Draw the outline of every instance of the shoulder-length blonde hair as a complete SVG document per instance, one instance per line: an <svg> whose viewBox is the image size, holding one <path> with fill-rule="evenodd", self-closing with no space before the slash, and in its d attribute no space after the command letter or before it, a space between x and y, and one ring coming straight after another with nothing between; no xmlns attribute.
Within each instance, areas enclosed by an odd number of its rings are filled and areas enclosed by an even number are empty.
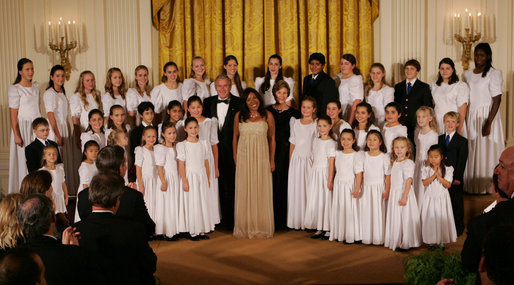
<svg viewBox="0 0 514 285"><path fill-rule="evenodd" d="M193 58L191 62L191 72L189 77L192 78L196 77L195 76L195 73L193 69L193 62L196 60L202 60L204 63L205 65L205 61L202 57L198 56L197 56L193 57ZM202 79L206 79L207 75L207 74L206 70L202 76Z"/></svg>
<svg viewBox="0 0 514 285"><path fill-rule="evenodd" d="M402 141L406 143L407 146L406 159L409 159L414 160L413 149L412 143L411 142L408 138L401 136L396 138L395 138L392 143L391 158L391 166L393 165L394 161L398 158L394 151L394 147L395 143Z"/></svg>
<svg viewBox="0 0 514 285"><path fill-rule="evenodd" d="M125 79L123 74L120 69L116 67L113 67L108 70L106 78L105 89L106 93L108 93L111 95L112 99L116 99L113 90L113 85L111 79L112 75L115 71L120 73L122 82L118 89L118 91L124 101L125 99L126 90L125 83Z"/></svg>
<svg viewBox="0 0 514 285"><path fill-rule="evenodd" d="M149 84L149 79L147 82L144 88L145 89L141 89L138 83L136 78L135 81L135 88L141 97L143 97L145 92L146 92L148 96L151 96L150 92L152 89L152 88ZM138 71L143 69L144 71L145 69L148 75L149 71L148 68L144 65L139 65L135 68L134 75L137 76Z"/></svg>
<svg viewBox="0 0 514 285"><path fill-rule="evenodd" d="M89 111L89 103L87 99L87 94L85 93L85 89L83 81L84 81L84 77L89 74L93 76L94 79L94 75L91 71L87 70L85 71L84 71L80 74L79 79L77 86L75 90L75 93L79 93L81 100L84 105L85 109ZM94 86L92 92L91 90L91 94L97 104L99 109L101 109L102 105L100 96L100 92L96 89L96 81Z"/></svg>
<svg viewBox="0 0 514 285"><path fill-rule="evenodd" d="M1 200L0 205L0 248L4 249L8 248L12 248L16 246L19 239L23 237L22 231L17 221L16 217L16 213L23 199L23 195L18 193L14 193L6 196Z"/></svg>
<svg viewBox="0 0 514 285"><path fill-rule="evenodd" d="M439 132L438 129L438 124L436 119L436 115L434 109L430 107L426 106L420 106L416 112L416 116L419 112L425 112L429 114L432 118L432 119L429 123L429 125L430 129L431 129L437 133ZM419 128L419 126L416 127Z"/></svg>

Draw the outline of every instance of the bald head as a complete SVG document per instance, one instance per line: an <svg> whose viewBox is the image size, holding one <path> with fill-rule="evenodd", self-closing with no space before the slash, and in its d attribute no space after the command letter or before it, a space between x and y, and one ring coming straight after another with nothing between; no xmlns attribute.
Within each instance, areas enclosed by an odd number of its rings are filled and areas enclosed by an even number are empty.
<svg viewBox="0 0 514 285"><path fill-rule="evenodd" d="M514 147L509 147L503 151L500 157L498 166L495 170L495 172L498 176L498 187L504 191L505 191L507 195L511 196L514 192Z"/></svg>

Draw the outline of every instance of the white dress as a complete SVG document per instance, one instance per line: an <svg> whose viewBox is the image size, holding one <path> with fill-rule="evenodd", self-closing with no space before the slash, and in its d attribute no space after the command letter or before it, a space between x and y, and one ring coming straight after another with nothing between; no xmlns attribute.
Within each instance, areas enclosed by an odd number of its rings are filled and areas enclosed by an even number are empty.
<svg viewBox="0 0 514 285"><path fill-rule="evenodd" d="M387 208L386 223L384 242L384 246L394 250L397 248L407 249L420 246L421 240L421 229L419 211L415 196L412 189L412 184L407 197L407 202L405 206L401 206L399 202L404 194L406 181L414 176L415 163L411 159L406 159L400 162L394 161L391 171L391 185Z"/></svg>
<svg viewBox="0 0 514 285"><path fill-rule="evenodd" d="M156 191L160 189L160 184L158 175L156 170L155 163L154 151L149 150L143 146L139 146L135 148L135 165L141 167L142 171L141 179L145 189L144 196L145 203L148 209L148 212L151 218L155 221L155 217Z"/></svg>
<svg viewBox="0 0 514 285"><path fill-rule="evenodd" d="M156 114L160 113L165 110L166 110L168 105L170 101L177 100L181 105L183 104L182 89L182 83L178 83L177 89L170 89L163 83L152 89L151 93L151 97L154 104Z"/></svg>
<svg viewBox="0 0 514 285"><path fill-rule="evenodd" d="M276 80L272 79L270 79L270 85L269 89L263 94L261 92L261 95L263 95L264 103L265 107L272 105L276 103L276 101L272 93L272 90ZM286 102L290 101L294 99L293 95L295 82L292 78L288 77L283 77L283 80L287 82L290 88L290 93L286 100ZM265 77L257 77L255 80L255 89L260 92L260 88L261 86L264 82Z"/></svg>
<svg viewBox="0 0 514 285"><path fill-rule="evenodd" d="M238 90L235 84L232 84L230 92L233 95L237 97L239 97L243 94L239 94ZM210 90L211 96L216 96L217 94L217 92L215 88L215 82L212 82L210 85ZM242 90L246 89L247 87L246 83L243 81L241 81L241 84Z"/></svg>
<svg viewBox="0 0 514 285"><path fill-rule="evenodd" d="M416 131L415 139L416 149L415 168L413 184L415 194L419 209L421 209L423 201L424 189L421 176L422 170L428 158L428 149L433 145L438 143L438 134L434 130L430 130L427 134L420 134L422 132Z"/></svg>
<svg viewBox="0 0 514 285"><path fill-rule="evenodd" d="M191 96L196 95L203 101L204 99L209 97L211 96L210 92L210 88L209 86L211 82L207 77L204 82L201 82L193 78L188 78L190 79L185 79L182 86L182 100L187 101Z"/></svg>
<svg viewBox="0 0 514 285"><path fill-rule="evenodd" d="M171 237L181 232L185 232L185 217L181 216L182 219L179 219L179 203L183 198L184 191L180 188L180 183L178 171L177 156L175 147L170 148L159 144L154 147L156 165L164 167L164 175L168 186L166 191L162 191L160 187L156 189L155 202L155 216L154 221L156 225L156 234L159 235L163 234L169 237Z"/></svg>
<svg viewBox="0 0 514 285"><path fill-rule="evenodd" d="M371 244L378 245L383 244L384 240L385 217L386 207L386 203L382 196L385 190L385 176L390 174L390 159L384 152L376 156L371 156L365 151L363 169L364 168L362 193L360 198L359 211L361 227L361 235L363 244Z"/></svg>
<svg viewBox="0 0 514 285"><path fill-rule="evenodd" d="M33 120L41 116L39 108L39 85L37 82L33 82L31 87L24 87L19 84L11 85L8 88L8 104L10 109L18 109L18 120L20 135L23 141L23 146L21 147L15 144L14 139L14 134L11 128L10 154L9 163L9 193L18 193L23 179L28 173L25 154L25 146L29 145L33 140L33 131L31 125Z"/></svg>
<svg viewBox="0 0 514 285"><path fill-rule="evenodd" d="M361 232L359 212L359 198L354 198L352 194L355 188L355 176L359 173L363 172L363 166L364 152L343 153L342 151L337 151L335 158L335 167L336 173L334 183L330 230L330 240L343 241L350 243L361 240Z"/></svg>
<svg viewBox="0 0 514 285"><path fill-rule="evenodd" d="M82 162L78 170L80 182L79 180L79 186L77 192L77 197L78 199L78 194L84 189L83 185L87 185L89 186L92 179L94 175L96 175L98 171L95 163L90 164L85 162ZM78 212L78 201L76 204L74 223L78 222L81 220Z"/></svg>
<svg viewBox="0 0 514 285"><path fill-rule="evenodd" d="M189 192L184 192L181 180L180 188L184 193L184 198L179 207L179 217L184 214L187 233L188 232L193 236L214 230L215 226L210 215L210 203L207 201L208 197L207 191L209 191L208 179L205 167L205 161L210 157L208 152L210 147L208 142L201 140L195 143L184 141L177 144L177 159L181 161L185 162L186 176L189 186Z"/></svg>
<svg viewBox="0 0 514 285"><path fill-rule="evenodd" d="M153 103L154 104L154 108L155 107L155 103L152 102L151 97L145 92L144 92L142 97L135 88L130 88L127 90L126 97L126 111L135 113L136 121L136 125L139 125L141 120L138 114L138 107L141 102L143 102L148 101Z"/></svg>
<svg viewBox="0 0 514 285"><path fill-rule="evenodd" d="M491 131L489 136L485 137L482 136L482 128L489 115L492 104L492 99L497 96L502 94L502 74L500 70L491 68L484 79L481 74L474 74L472 70L466 71L463 76L470 88L470 101L467 120L469 150L469 154L465 171L464 186L466 192L474 194L487 193L491 192L490 182L492 174L501 154L505 148L505 144L500 111L499 109L491 125Z"/></svg>
<svg viewBox="0 0 514 285"><path fill-rule="evenodd" d="M349 128L347 129L352 129L350 124L342 119L340 119L332 128L332 138L337 142L339 142L340 138L340 135L343 130Z"/></svg>
<svg viewBox="0 0 514 285"><path fill-rule="evenodd" d="M329 167L329 159L335 157L336 142L331 139L326 140L322 140L319 138L315 138L312 147L313 161L311 175L307 190L307 197L306 210L304 224L306 228L326 231L330 231L330 220L332 201L332 191L328 189Z"/></svg>
<svg viewBox="0 0 514 285"><path fill-rule="evenodd" d="M353 75L348 78L342 78L342 74L339 74L340 82L339 87L338 85L339 98L342 108L342 115L345 120L349 120L352 105L355 100L363 100L363 93L364 95L362 76L360 75Z"/></svg>
<svg viewBox="0 0 514 285"><path fill-rule="evenodd" d="M110 108L114 105L119 105L126 109L126 100L120 95L115 95L115 98L113 99L110 93L106 93L102 95L102 105L104 112L104 117L109 117L110 115Z"/></svg>
<svg viewBox="0 0 514 285"><path fill-rule="evenodd" d="M432 183L425 187L425 191L422 209L421 210L422 232L423 242L427 244L441 244L455 242L457 238L455 222L454 221L453 210L449 194L449 190L442 185L436 178ZM422 178L426 179L430 177L434 174L434 170L430 166L425 166L422 170ZM445 173L444 179L451 182L453 179L453 167L447 165Z"/></svg>
<svg viewBox="0 0 514 285"><path fill-rule="evenodd" d="M366 145L366 139L367 133L371 130L375 130L379 132L380 132L380 129L376 126L372 124L369 128L368 131L364 130L362 130L354 129L356 137L357 145L361 151L365 149Z"/></svg>
<svg viewBox="0 0 514 285"><path fill-rule="evenodd" d="M99 145L99 150L106 146L106 137L104 133L94 133L91 129L90 131L84 132L82 133L80 137L81 143L81 148L82 152L84 151L84 147L87 142L91 140L92 140L96 141Z"/></svg>
<svg viewBox="0 0 514 285"><path fill-rule="evenodd" d="M73 117L79 118L80 122L81 130L82 132L86 130L89 124L88 115L90 111L94 109L98 109L102 111L99 107L92 94L87 94L86 99L88 103L88 107L86 108L82 101L79 93L75 93L71 95L69 100L71 115Z"/></svg>
<svg viewBox="0 0 514 285"><path fill-rule="evenodd" d="M394 101L394 88L386 85L381 89L377 91L370 90L366 98L366 102L371 105L375 116L375 120L374 124L382 127L385 123L385 106L390 103Z"/></svg>
<svg viewBox="0 0 514 285"><path fill-rule="evenodd" d="M67 212L65 200L64 191L62 185L65 181L65 174L63 164L57 164L55 170L51 170L43 166L40 170L45 170L49 172L52 176L52 182L51 184L53 189L52 196L53 201L55 206L55 214L60 213L65 213Z"/></svg>
<svg viewBox="0 0 514 285"><path fill-rule="evenodd" d="M287 227L294 229L305 229L304 222L306 203L307 189L310 180L312 168L312 146L316 133L316 121L306 125L302 124L300 119L290 118L290 136L289 141L295 147L291 156L290 165L288 172L288 194L287 217Z"/></svg>
<svg viewBox="0 0 514 285"><path fill-rule="evenodd" d="M218 140L218 123L217 118L213 117L214 118L207 118L202 122L199 123L199 139L206 141L209 145L208 158L210 173L210 189L207 193L207 198L210 205L210 216L213 220L213 224L219 224L220 222L221 213L219 197L218 180L215 176L215 167L214 156L212 150L212 146L217 145L219 141Z"/></svg>
<svg viewBox="0 0 514 285"><path fill-rule="evenodd" d="M392 144L394 139L398 137L402 137L402 136L407 138L407 127L403 125L400 124L392 127L388 127L386 122L383 128L382 132L388 155L389 154L393 153L393 146Z"/></svg>
<svg viewBox="0 0 514 285"><path fill-rule="evenodd" d="M435 82L431 84L431 90L434 103L434 110L436 115L437 123L438 121L439 134L443 134L445 132L444 121L444 115L448 112L453 111L458 113L458 109L464 104L467 104L469 101L469 88L467 84L461 81L457 81L456 83L449 85L443 81L439 87ZM463 136L466 137L467 132L466 127L465 118L460 118L464 125L462 129L463 131Z"/></svg>

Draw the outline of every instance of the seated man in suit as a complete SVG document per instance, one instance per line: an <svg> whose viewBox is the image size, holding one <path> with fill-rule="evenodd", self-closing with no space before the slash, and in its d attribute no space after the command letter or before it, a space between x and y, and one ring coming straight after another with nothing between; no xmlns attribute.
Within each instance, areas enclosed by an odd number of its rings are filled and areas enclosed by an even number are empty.
<svg viewBox="0 0 514 285"><path fill-rule="evenodd" d="M335 82L328 74L324 73L323 69L325 65L325 56L320 53L312 53L309 58L309 66L312 73L304 78L303 85L303 91L300 97L300 103L306 96L310 96L316 99L317 107L317 114L318 118L322 114L326 114L326 107L329 101L334 100L339 100L339 94Z"/></svg>
<svg viewBox="0 0 514 285"><path fill-rule="evenodd" d="M45 267L39 255L33 250L26 248L16 248L10 250L4 257L0 258L0 284L32 284L30 285L46 284L45 273Z"/></svg>
<svg viewBox="0 0 514 285"><path fill-rule="evenodd" d="M43 194L31 194L22 201L17 212L17 218L23 233L26 242L23 246L34 250L41 258L46 268L45 275L48 284L90 284L103 282L103 277L99 274L100 268L96 262L86 249L79 247L76 238L70 241L66 238L72 228L68 228L63 235L65 242L70 244L65 245L60 242L52 235L55 227L55 217L52 200Z"/></svg>
<svg viewBox="0 0 514 285"><path fill-rule="evenodd" d="M424 106L433 107L433 101L429 85L427 83L420 81L417 77L421 68L420 64L416 59L411 59L405 63L404 72L407 79L395 85L394 101L400 104L405 109L405 115L400 118L400 122L407 127L408 133L408 137L414 145L414 133L417 123L417 119L416 112L420 106Z"/></svg>
<svg viewBox="0 0 514 285"><path fill-rule="evenodd" d="M149 237L155 233L155 224L149 215L144 200L143 195L138 191L126 186L124 189L123 195L121 196L119 208L116 215L125 218L141 223L144 226L146 234ZM119 146L106 146L98 153L96 162L95 163L99 173L112 173L112 174L124 176L127 169L125 151ZM79 193L78 198L78 213L81 219L87 218L92 213L92 206L89 199L89 188L86 188Z"/></svg>
<svg viewBox="0 0 514 285"><path fill-rule="evenodd" d="M124 195L124 181L123 177L112 172L101 172L93 177L89 189L89 198L93 211L88 217L76 224L77 230L81 236L80 244L103 257L102 268L108 272L106 276L111 284L156 284L153 275L156 269L156 256L147 241L147 237L142 224L115 215L119 207L122 194Z"/></svg>
<svg viewBox="0 0 514 285"><path fill-rule="evenodd" d="M36 139L25 148L25 153L27 168L30 174L43 166L41 164L43 152L43 148L48 145L52 145L56 147L58 154L57 163L62 163L57 143L53 141L48 139L49 131L49 125L48 121L44 118L40 117L35 119L32 123L32 128Z"/></svg>

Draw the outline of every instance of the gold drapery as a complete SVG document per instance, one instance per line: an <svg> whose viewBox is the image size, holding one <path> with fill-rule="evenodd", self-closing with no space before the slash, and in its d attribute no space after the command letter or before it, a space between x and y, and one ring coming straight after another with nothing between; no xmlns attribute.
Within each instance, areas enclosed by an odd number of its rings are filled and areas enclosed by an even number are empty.
<svg viewBox="0 0 514 285"><path fill-rule="evenodd" d="M356 56L358 66L366 77L373 58L373 40L372 25L378 14L378 0L156 0L152 0L153 22L159 33L159 68L162 75L162 66L169 61L174 61L179 67L179 74L182 79L186 78L190 72L191 59L195 56L202 56L206 62L207 76L213 79L222 72L223 58L227 55L235 55L239 62L239 73L248 86L254 86L254 79L265 74L268 56L277 53L283 58L283 71L285 76L292 77L296 83L294 96L298 96L304 76L309 75L308 58L312 52L322 52L327 58L326 72L333 76L339 72L340 55L350 52Z"/></svg>

